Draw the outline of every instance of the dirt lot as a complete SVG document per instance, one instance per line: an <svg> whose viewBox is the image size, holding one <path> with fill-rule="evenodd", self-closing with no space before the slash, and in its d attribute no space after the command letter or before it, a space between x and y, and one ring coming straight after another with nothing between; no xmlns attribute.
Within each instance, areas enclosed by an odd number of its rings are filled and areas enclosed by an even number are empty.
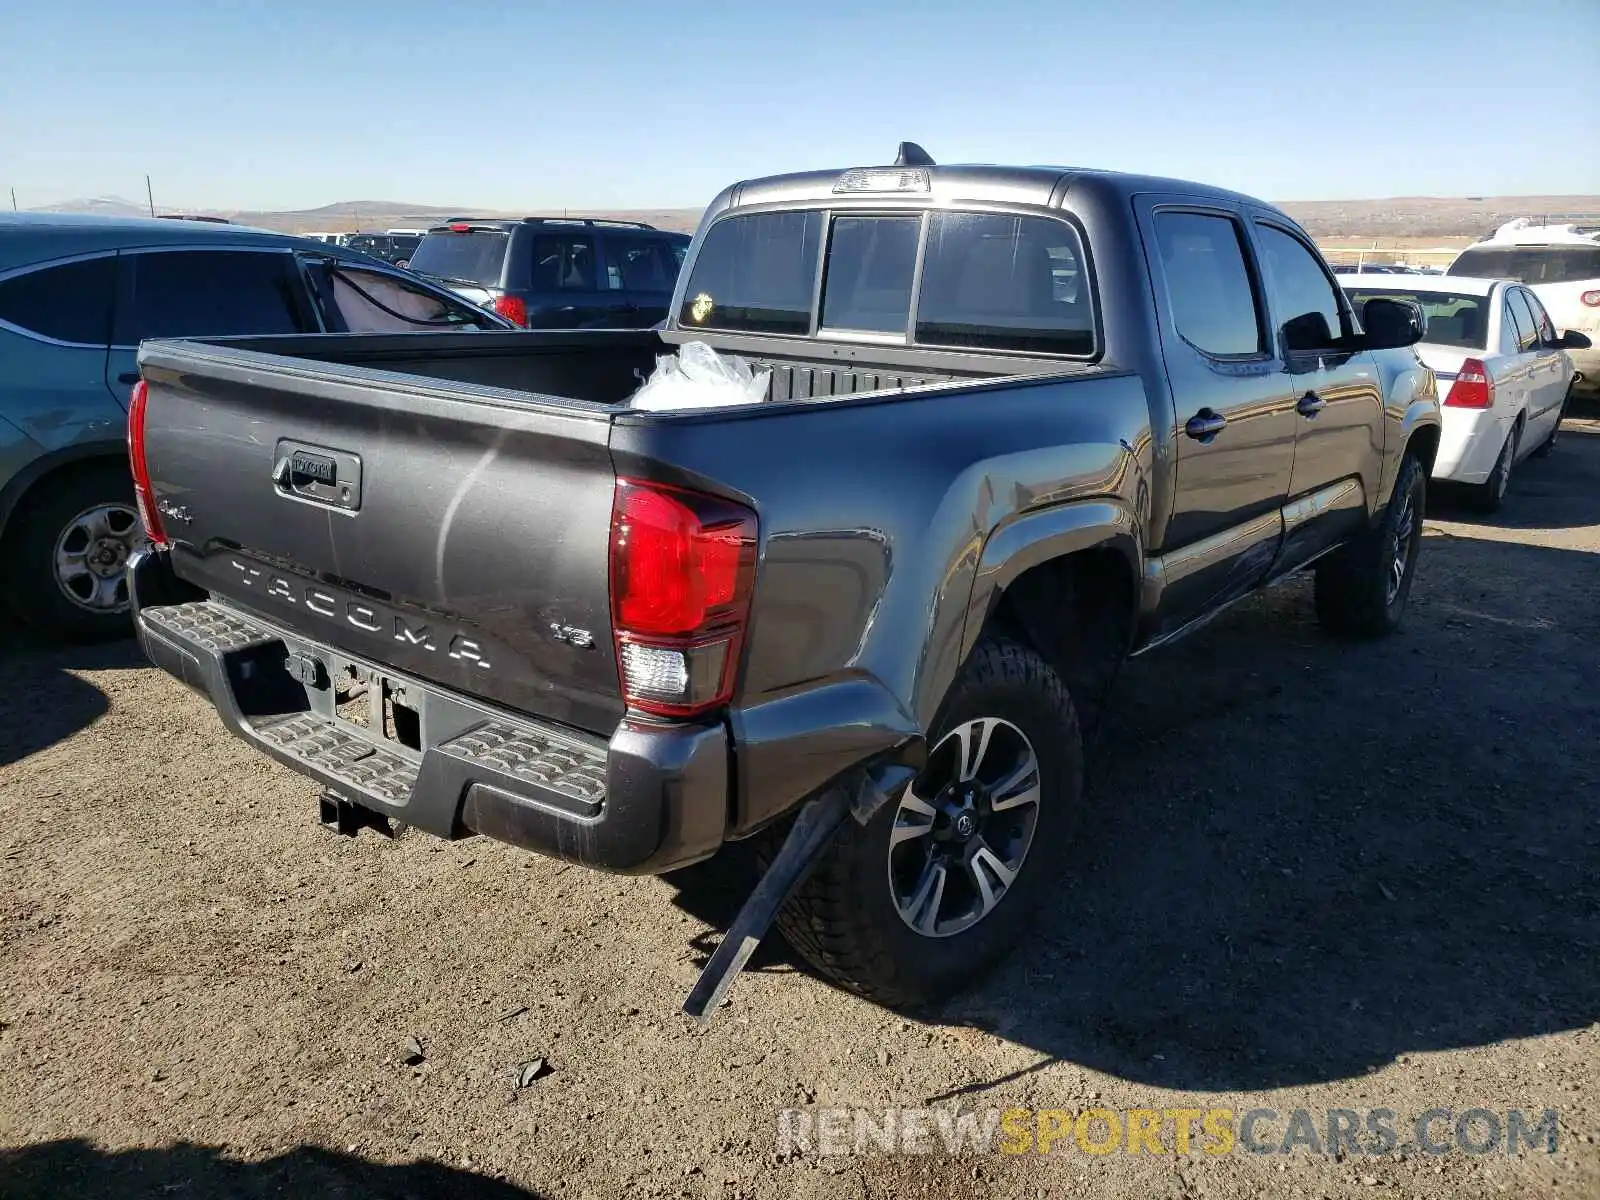
<svg viewBox="0 0 1600 1200"><path fill-rule="evenodd" d="M709 1032L693 1030L676 1009L738 896L737 862L668 880L601 877L483 841L337 839L314 826L314 789L224 734L208 707L121 646L41 650L13 630L0 654L0 1139L0 1196L546 1197L1600 1196L1600 420L1572 420L1553 460L1527 464L1502 515L1488 523L1436 502L1408 631L1383 645L1344 646L1318 633L1303 583L1234 609L1204 633L1125 672L1115 721L1093 758L1093 835L1030 942L1002 972L938 1013L902 1018L830 989L768 946ZM976 1108L1393 1108L1401 1117L1398 1153L1341 1160L1310 1155L1087 1156L1068 1144L1052 1156L778 1156L775 1112L789 1106L934 1104ZM1557 1153L1428 1156L1410 1142L1409 1122L1433 1106L1560 1113ZM518 1089L517 1067L538 1057L548 1072Z"/></svg>

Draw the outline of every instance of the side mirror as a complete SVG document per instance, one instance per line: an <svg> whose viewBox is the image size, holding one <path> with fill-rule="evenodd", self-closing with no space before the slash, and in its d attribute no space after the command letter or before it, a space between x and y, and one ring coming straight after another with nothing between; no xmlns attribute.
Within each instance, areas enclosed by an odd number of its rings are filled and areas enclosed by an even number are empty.
<svg viewBox="0 0 1600 1200"><path fill-rule="evenodd" d="M1375 297L1366 301L1362 310L1362 324L1365 331L1364 344L1367 349L1374 350L1400 348L1413 345L1423 340L1427 329L1427 317L1418 304L1384 297Z"/></svg>
<svg viewBox="0 0 1600 1200"><path fill-rule="evenodd" d="M1581 350L1590 349L1593 344L1592 340L1586 335L1575 330L1567 330L1560 337L1550 344L1553 348L1565 350Z"/></svg>
<svg viewBox="0 0 1600 1200"><path fill-rule="evenodd" d="M1282 333L1287 353L1309 353L1330 348L1334 341L1334 335L1323 313L1319 311L1311 311L1292 318L1284 323Z"/></svg>

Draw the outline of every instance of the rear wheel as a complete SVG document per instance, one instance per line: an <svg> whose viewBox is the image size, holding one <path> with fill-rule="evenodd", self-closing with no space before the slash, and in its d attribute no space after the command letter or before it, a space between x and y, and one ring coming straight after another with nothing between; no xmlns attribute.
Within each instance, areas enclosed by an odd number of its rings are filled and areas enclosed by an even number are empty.
<svg viewBox="0 0 1600 1200"><path fill-rule="evenodd" d="M1426 492L1426 473L1420 460L1409 452L1402 462L1383 520L1320 562L1316 567L1314 593L1316 610L1320 623L1332 632L1363 637L1378 637L1394 632L1402 623L1419 556Z"/></svg>
<svg viewBox="0 0 1600 1200"><path fill-rule="evenodd" d="M38 484L24 499L7 535L4 549L6 598L18 615L41 632L77 639L95 639L124 636L131 632L126 563L143 537L134 506L132 483L125 465L106 463L74 469Z"/></svg>
<svg viewBox="0 0 1600 1200"><path fill-rule="evenodd" d="M1482 484L1474 485L1470 493L1473 505L1480 513L1493 514L1500 509L1508 492L1515 462L1522 429L1520 418L1508 434L1489 477Z"/></svg>
<svg viewBox="0 0 1600 1200"><path fill-rule="evenodd" d="M891 1006L931 1003L972 982L1009 952L1026 930L1033 912L1057 872L1079 813L1082 788L1082 747L1075 710L1061 677L1034 652L1007 639L987 638L976 649L941 712L925 767L900 795L888 801L865 827L848 821L829 851L778 916L786 940L817 969L842 986Z"/></svg>

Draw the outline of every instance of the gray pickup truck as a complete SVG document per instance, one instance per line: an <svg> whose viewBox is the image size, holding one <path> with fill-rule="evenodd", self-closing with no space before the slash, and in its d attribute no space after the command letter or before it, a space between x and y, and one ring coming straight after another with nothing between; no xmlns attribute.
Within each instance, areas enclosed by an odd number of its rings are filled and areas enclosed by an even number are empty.
<svg viewBox="0 0 1600 1200"><path fill-rule="evenodd" d="M149 658L211 699L229 729L321 785L321 818L345 832L397 822L450 839L479 833L599 869L662 873L759 834L766 871L685 1007L705 1012L775 918L796 950L841 984L889 1004L926 1003L959 987L1015 944L1059 864L1083 800L1083 728L1101 712L1118 663L1179 637L1239 598L1314 563L1317 616L1339 634L1381 636L1399 625L1418 560L1424 491L1440 425L1434 378L1411 350L1425 326L1414 305L1374 299L1357 315L1302 229L1253 198L1191 183L1078 169L939 166L908 142L893 165L749 180L726 189L706 211L661 330L371 335L146 342L130 418L130 453L150 547L131 568L138 634ZM628 401L660 356L695 340L771 375L764 400L724 407L642 412Z"/></svg>

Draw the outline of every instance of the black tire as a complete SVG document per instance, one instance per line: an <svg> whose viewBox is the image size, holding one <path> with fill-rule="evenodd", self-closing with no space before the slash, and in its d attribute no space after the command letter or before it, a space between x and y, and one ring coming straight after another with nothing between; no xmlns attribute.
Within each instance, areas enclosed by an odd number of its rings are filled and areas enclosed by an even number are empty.
<svg viewBox="0 0 1600 1200"><path fill-rule="evenodd" d="M1569 386L1568 390L1564 397L1555 423L1548 437L1532 452L1531 456L1541 458L1549 457L1555 449L1561 429L1562 424L1571 401L1573 388Z"/></svg>
<svg viewBox="0 0 1600 1200"><path fill-rule="evenodd" d="M1523 426L1520 417L1508 434L1489 476L1483 483L1469 486L1468 494L1472 508L1485 515L1491 515L1499 511L1508 492L1516 461L1516 456Z"/></svg>
<svg viewBox="0 0 1600 1200"><path fill-rule="evenodd" d="M57 578L56 558L57 544L78 516L99 507L118 510L111 529L121 535L131 520L131 534L114 539L129 550L143 538L136 521L132 481L126 466L118 461L89 464L51 476L28 492L11 520L2 548L5 599L16 614L35 629L52 636L84 641L128 636L132 631L125 576L119 563L113 573L108 564L106 594L117 607L94 609L72 601ZM93 584L82 584L84 590L94 595Z"/></svg>
<svg viewBox="0 0 1600 1200"><path fill-rule="evenodd" d="M1322 559L1316 567L1314 591L1316 612L1322 627L1339 634L1368 638L1389 635L1401 626L1419 557L1426 492L1426 472L1420 460L1409 452L1402 462L1391 498L1380 522L1337 551ZM1397 588L1390 586L1402 542L1406 553Z"/></svg>
<svg viewBox="0 0 1600 1200"><path fill-rule="evenodd" d="M929 764L913 788L929 787L954 730L985 718L997 719L995 738L1012 738L1020 731L1037 764L1038 794L1030 841L1016 862L1016 875L987 912L964 930L935 937L919 932L902 917L893 892L890 841L902 797L892 797L865 827L849 820L824 857L779 914L778 924L788 943L825 976L845 988L887 1005L901 1007L928 1005L973 982L1009 952L1027 930L1044 888L1059 875L1060 865L1080 823L1084 753L1076 714L1069 692L1057 673L1029 648L990 636L979 644L945 702L933 732ZM998 838L991 823L1021 820L1009 812L990 816L980 835ZM933 838L915 842L896 851L915 858ZM972 879L950 866L951 880ZM947 842L938 853L952 854Z"/></svg>

